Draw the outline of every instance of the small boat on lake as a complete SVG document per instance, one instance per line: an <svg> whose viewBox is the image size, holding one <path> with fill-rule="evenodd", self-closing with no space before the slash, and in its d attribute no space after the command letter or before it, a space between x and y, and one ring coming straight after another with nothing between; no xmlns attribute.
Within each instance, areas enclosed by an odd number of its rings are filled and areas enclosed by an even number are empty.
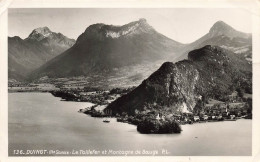
<svg viewBox="0 0 260 162"><path fill-rule="evenodd" d="M111 122L110 121L106 119L104 120L103 121L103 122L107 123Z"/></svg>

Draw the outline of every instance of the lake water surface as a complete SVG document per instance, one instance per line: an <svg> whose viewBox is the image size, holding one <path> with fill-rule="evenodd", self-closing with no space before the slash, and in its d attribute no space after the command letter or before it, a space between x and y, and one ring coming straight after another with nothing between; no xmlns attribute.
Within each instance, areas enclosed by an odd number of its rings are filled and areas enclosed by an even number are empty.
<svg viewBox="0 0 260 162"><path fill-rule="evenodd" d="M102 151L108 150L113 150L106 156L119 155L124 155L124 151L133 151L135 156L140 151L141 155L157 155L204 156L214 155L231 156L250 156L252 151L252 120L247 120L243 119L235 121L231 121L211 123L201 123L190 125L182 125L182 134L169 134L149 135L137 133L136 126L124 123L120 123L112 118L110 123L103 123L103 119L90 117L84 114L76 112L81 108L89 107L92 103L60 101L60 98L55 97L48 93L9 93L9 122L8 126L9 140L9 155L13 157L15 150L31 150L42 149L51 150L68 151L71 155L73 151L78 151L83 150L88 154L88 150L95 150L101 152L97 155L101 155ZM162 150L167 150L167 153L162 154ZM87 154L78 154L82 156Z"/></svg>

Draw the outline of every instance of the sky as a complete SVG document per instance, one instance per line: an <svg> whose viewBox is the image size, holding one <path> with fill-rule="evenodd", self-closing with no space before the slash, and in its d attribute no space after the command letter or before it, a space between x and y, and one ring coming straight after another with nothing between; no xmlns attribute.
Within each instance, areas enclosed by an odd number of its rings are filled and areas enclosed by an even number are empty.
<svg viewBox="0 0 260 162"><path fill-rule="evenodd" d="M137 21L141 18L145 18L149 24L155 28L160 33L176 41L183 43L190 43L200 38L208 32L215 22L222 20L237 30L248 33L251 33L252 28L250 12L244 9L228 9L220 8L216 9L180 8L158 9L153 8L148 9L140 8L141 9L113 8L82 8L78 9L72 8L61 9L53 8L36 8L32 9L28 8L20 9L12 8L8 10L8 36L19 36L24 39L31 33L33 29L46 26L50 28L51 31L55 32L59 32L70 38L77 39L78 36L84 32L89 25L97 23L103 23L111 25L123 25L133 21Z"/></svg>

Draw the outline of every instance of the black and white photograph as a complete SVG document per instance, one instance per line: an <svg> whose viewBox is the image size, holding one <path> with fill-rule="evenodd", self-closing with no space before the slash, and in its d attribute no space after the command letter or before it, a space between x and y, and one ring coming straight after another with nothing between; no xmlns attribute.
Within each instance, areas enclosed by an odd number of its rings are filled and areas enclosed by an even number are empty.
<svg viewBox="0 0 260 162"><path fill-rule="evenodd" d="M58 8L53 7L41 8L25 8L7 8L7 68L8 72L7 133L8 157L59 157L78 156L83 157L162 156L166 157L183 156L253 156L253 130L254 110L258 108L253 105L253 63L254 46L260 46L254 43L252 12L241 8L186 8L174 7L163 8L143 7L139 8L107 7Z"/></svg>

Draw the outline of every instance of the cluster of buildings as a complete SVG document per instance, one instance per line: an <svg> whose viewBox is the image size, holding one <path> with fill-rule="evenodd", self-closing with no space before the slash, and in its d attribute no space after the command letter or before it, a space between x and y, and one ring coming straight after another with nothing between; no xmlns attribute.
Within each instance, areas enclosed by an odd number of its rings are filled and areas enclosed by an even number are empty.
<svg viewBox="0 0 260 162"><path fill-rule="evenodd" d="M160 113L157 114L155 118L157 120L164 120L167 118L172 118L177 121L184 124L189 123L214 120L218 121L225 120L235 120L238 118L244 117L250 114L249 109L249 108L246 102L230 102L226 103L222 102L217 102L219 103L215 103L205 104L204 106L199 112L193 113L172 114L168 115L164 115Z"/></svg>

